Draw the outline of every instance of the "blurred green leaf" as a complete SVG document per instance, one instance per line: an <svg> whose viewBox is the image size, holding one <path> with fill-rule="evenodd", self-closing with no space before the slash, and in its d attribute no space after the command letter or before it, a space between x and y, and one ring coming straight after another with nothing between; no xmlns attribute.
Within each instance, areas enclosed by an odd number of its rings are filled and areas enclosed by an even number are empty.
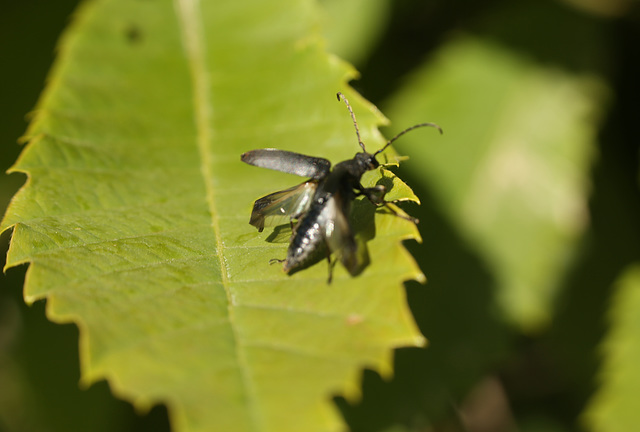
<svg viewBox="0 0 640 432"><path fill-rule="evenodd" d="M175 430L282 431L336 430L341 424L329 396L336 392L356 395L362 366L389 374L392 347L424 343L407 309L401 281L423 277L399 240L418 237L413 224L380 211L375 214L375 226L363 219L362 241L366 239L372 265L354 279L337 265L333 284L328 286L324 262L288 277L268 259L284 256L287 244L269 243L270 229L259 235L247 222L254 198L299 182L295 177L241 164L239 154L252 148L275 147L329 158L334 162L352 157L358 148L346 107L335 100L335 91L344 91L351 100L365 143L374 150L385 143L377 128L384 120L377 110L345 86L355 70L323 52L319 36L312 31L319 13L311 0L218 2L100 0L84 4L61 44L58 60L26 136L29 144L12 170L29 174L28 183L13 199L0 228L14 230L6 268L29 262L24 294L28 303L46 297L48 318L57 322L74 322L80 327L82 379L86 384L106 377L115 393L144 408L158 402L167 402ZM373 217L374 208L357 202L355 218Z"/></svg>
<svg viewBox="0 0 640 432"><path fill-rule="evenodd" d="M532 331L547 323L552 299L574 252L576 242L588 222L586 203L588 170L594 153L593 147L605 94L604 87L596 77L579 75L543 65L489 41L468 36L455 39L442 47L432 60L408 79L403 88L390 102L390 117L409 124L425 121L437 122L444 130L443 139L432 143L416 132L398 144L404 153L412 156L404 167L431 190L448 216L484 259L498 281L497 300L504 315L521 328Z"/></svg>
<svg viewBox="0 0 640 432"><path fill-rule="evenodd" d="M640 344L637 339L640 331L640 266L636 264L628 269L619 279L616 284L617 288L609 314L611 327L602 347L605 358L600 378L601 385L583 416L585 423L589 429L595 432L604 431L634 431L640 422L640 416L638 409L637 397L640 386L640 370L637 366L640 362Z"/></svg>
<svg viewBox="0 0 640 432"><path fill-rule="evenodd" d="M387 0L318 0L325 12L324 29L324 35L327 40L328 51L357 65L366 60L368 55L382 35L391 10L391 2Z"/></svg>

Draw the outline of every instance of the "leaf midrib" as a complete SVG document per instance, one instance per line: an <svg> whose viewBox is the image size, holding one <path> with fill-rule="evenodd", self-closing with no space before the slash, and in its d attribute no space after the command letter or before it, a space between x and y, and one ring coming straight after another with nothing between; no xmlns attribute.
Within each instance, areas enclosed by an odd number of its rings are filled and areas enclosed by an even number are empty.
<svg viewBox="0 0 640 432"><path fill-rule="evenodd" d="M219 224L214 190L209 179L213 177L211 170L212 165L212 152L208 151L208 144L212 142L213 130L209 123L213 117L213 109L208 98L211 94L211 87L207 73L205 44L202 24L198 17L202 15L199 8L198 0L174 0L179 23L179 30L182 38L192 82L198 151L202 162L201 169L216 242L216 255L219 261L222 282L227 298L228 319L234 342L235 355L238 363L243 390L246 396L250 426L252 430L259 431L258 412L256 404L256 392L247 374L248 368L247 360L239 342L239 337L235 324L233 301L233 297L230 290L228 273L223 253L224 245Z"/></svg>

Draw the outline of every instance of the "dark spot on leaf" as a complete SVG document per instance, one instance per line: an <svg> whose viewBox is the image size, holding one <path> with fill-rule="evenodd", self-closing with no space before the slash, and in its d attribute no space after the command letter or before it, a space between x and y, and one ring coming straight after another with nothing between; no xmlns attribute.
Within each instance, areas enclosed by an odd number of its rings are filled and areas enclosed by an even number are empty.
<svg viewBox="0 0 640 432"><path fill-rule="evenodd" d="M133 45L133 44L137 44L141 42L143 34L141 29L137 25L131 24L125 30L125 36L128 42Z"/></svg>

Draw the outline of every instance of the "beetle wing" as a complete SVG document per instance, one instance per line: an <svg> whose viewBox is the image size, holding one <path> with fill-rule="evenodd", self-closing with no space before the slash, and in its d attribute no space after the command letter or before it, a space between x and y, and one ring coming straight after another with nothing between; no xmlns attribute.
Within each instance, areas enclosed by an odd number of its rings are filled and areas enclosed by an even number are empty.
<svg viewBox="0 0 640 432"><path fill-rule="evenodd" d="M331 164L327 159L308 156L288 151L268 148L264 149L252 150L242 154L240 159L245 163L259 167L266 168L317 180L324 178L330 172Z"/></svg>
<svg viewBox="0 0 640 432"><path fill-rule="evenodd" d="M255 201L250 220L250 224L256 227L261 233L265 226L275 226L285 224L294 219L298 218L308 210L317 187L318 183L312 180L303 183L288 189L272 193L261 198Z"/></svg>
<svg viewBox="0 0 640 432"><path fill-rule="evenodd" d="M345 267L352 275L356 274L359 268L359 263L357 251L357 244L349 223L348 218L349 203L345 203L343 198L340 193L336 193L328 201L326 210L328 214L324 229L325 239L330 252L335 253Z"/></svg>

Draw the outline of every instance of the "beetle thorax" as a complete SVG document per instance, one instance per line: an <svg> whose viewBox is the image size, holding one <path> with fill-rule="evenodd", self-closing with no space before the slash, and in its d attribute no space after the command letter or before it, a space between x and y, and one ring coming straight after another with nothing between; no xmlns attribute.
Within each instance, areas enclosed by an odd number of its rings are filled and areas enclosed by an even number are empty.
<svg viewBox="0 0 640 432"><path fill-rule="evenodd" d="M362 176L366 171L373 170L379 166L378 162L373 155L366 152L360 152L355 155L352 161L355 169L358 173L354 172L358 178Z"/></svg>

